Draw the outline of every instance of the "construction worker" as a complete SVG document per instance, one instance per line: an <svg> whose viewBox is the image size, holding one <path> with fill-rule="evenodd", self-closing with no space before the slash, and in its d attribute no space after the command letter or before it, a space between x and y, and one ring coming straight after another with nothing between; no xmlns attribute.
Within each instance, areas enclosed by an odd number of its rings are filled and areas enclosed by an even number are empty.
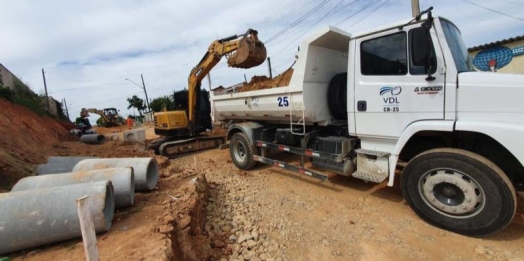
<svg viewBox="0 0 524 261"><path fill-rule="evenodd" d="M133 126L133 120L130 115L129 115L126 122L128 129L131 130Z"/></svg>

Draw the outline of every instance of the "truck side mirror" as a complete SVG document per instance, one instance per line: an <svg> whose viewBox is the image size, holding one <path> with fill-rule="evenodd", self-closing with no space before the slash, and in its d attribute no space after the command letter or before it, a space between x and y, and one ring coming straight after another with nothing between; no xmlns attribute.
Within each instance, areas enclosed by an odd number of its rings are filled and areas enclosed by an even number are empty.
<svg viewBox="0 0 524 261"><path fill-rule="evenodd" d="M416 28L412 30L410 42L411 43L410 47L410 51L412 58L412 62L414 66L428 66L429 58L432 46L431 45L431 40L428 29L422 27Z"/></svg>

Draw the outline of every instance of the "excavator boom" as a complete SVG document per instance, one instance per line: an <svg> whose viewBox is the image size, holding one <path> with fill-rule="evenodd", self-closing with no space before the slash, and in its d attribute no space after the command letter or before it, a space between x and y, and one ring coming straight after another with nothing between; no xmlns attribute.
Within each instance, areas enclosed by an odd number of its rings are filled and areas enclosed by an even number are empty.
<svg viewBox="0 0 524 261"><path fill-rule="evenodd" d="M230 67L248 69L260 65L265 61L267 54L265 46L258 38L258 32L250 28L244 35L235 35L215 41L209 46L208 50L199 63L191 71L188 81L188 117L190 124L189 128L192 135L196 135L195 131L196 129L196 105L198 97L197 93L200 88L201 82L216 64L220 61L223 56L230 54L227 62Z"/></svg>
<svg viewBox="0 0 524 261"><path fill-rule="evenodd" d="M197 112L202 106L197 106L197 102L201 93L200 88L201 82L209 73L212 69L224 56L228 56L227 62L230 67L246 69L260 65L265 61L267 53L264 45L258 38L258 32L254 30L250 29L244 34L240 35L235 35L225 38L213 41L199 63L191 70L188 81L188 100L187 105L188 109L187 118L185 112L177 111L166 112L155 114L155 134L158 130L164 133L175 133L164 138L150 143L149 148L154 150L158 154L171 158L206 149L214 148L225 142L225 136L199 136L199 132L206 128L201 122L206 120L203 118L197 119L198 115Z"/></svg>

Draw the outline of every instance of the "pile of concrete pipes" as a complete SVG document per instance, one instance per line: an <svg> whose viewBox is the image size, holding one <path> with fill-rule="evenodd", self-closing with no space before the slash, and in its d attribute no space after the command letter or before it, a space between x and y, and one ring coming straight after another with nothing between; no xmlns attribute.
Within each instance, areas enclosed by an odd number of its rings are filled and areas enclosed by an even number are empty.
<svg viewBox="0 0 524 261"><path fill-rule="evenodd" d="M76 200L84 196L88 196L88 203L93 219L96 233L105 232L110 229L115 209L132 206L134 202L135 191L149 191L155 188L158 180L158 164L154 158L107 158L69 157L50 157L47 164L40 165L37 170L37 176L25 177L15 184L11 192L0 194L0 254L2 254L79 237L81 236L80 222L78 216Z"/></svg>

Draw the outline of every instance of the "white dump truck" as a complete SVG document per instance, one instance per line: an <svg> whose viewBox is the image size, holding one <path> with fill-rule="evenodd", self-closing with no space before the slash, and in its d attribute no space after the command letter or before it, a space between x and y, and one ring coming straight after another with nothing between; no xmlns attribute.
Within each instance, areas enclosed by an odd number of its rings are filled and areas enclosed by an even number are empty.
<svg viewBox="0 0 524 261"><path fill-rule="evenodd" d="M430 8L420 17L354 35L333 27L320 30L302 42L289 86L211 96L214 119L223 122L232 122L227 135L232 160L239 169L252 169L258 161L323 180L334 174L353 177L371 182L380 183L386 180L389 187L395 185L395 176L400 172L400 187L406 201L419 216L431 224L458 233L471 236L484 236L502 230L511 222L516 212L517 192L523 188L524 160L524 76L475 71L459 30L452 22L441 17L432 17ZM282 151L297 155L295 161L283 160Z"/></svg>

